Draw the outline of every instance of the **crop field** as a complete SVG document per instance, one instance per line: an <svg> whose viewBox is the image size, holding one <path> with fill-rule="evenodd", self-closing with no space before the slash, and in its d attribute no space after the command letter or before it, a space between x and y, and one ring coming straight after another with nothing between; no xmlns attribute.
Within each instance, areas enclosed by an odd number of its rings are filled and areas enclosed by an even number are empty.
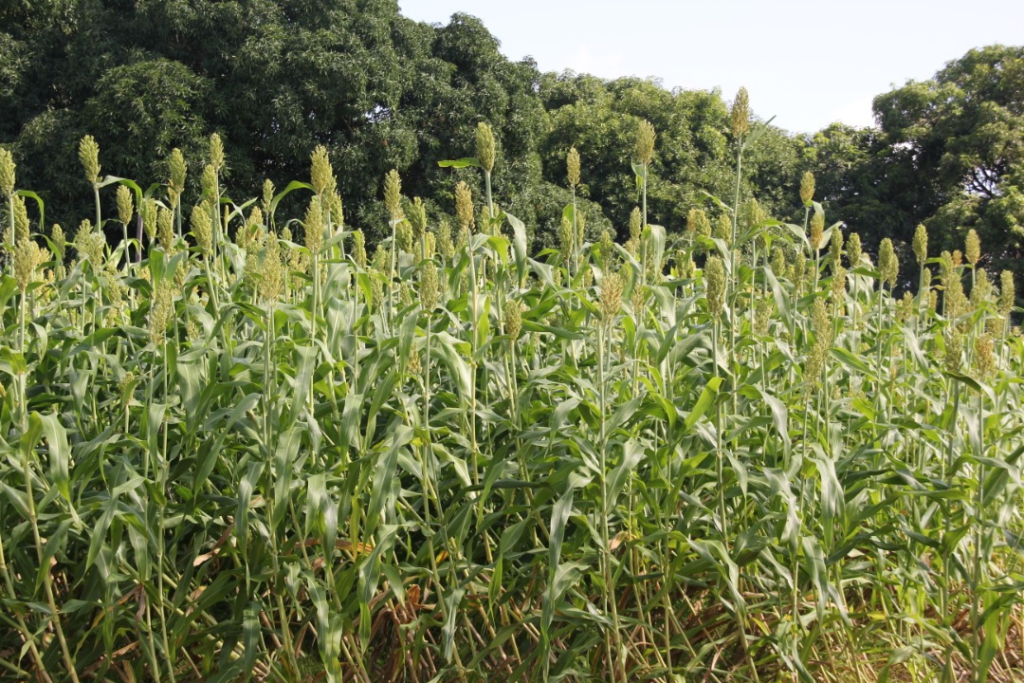
<svg viewBox="0 0 1024 683"><path fill-rule="evenodd" d="M902 264L890 240L870 250L814 201L814 177L806 174L792 206L803 207L803 223L777 221L739 191L744 150L760 133L739 96L733 111L737 192L691 209L686 226L648 225L645 186L657 131L641 124L631 157L638 205L621 240L589 230L574 197L587 171L585 151L567 150L565 182L575 200L564 209L559 249L531 251L527 226L490 199L496 146L486 123L477 128L475 157L450 161L454 203L439 210L403 195L396 171L380 180L390 221L378 246L347 225L327 151L312 151L310 177L233 202L222 171L231 158L215 134L202 162L171 155L169 177L151 187L102 173L99 146L87 136L78 156L96 199L75 231L47 225L41 197L18 186L15 161L0 149L5 264L0 291L0 679L48 681L781 681L1024 681L1024 532L1021 479L1024 444L1024 354L1013 277L979 268L984 248L972 230L960 252L932 253L923 225ZM201 168L201 196L186 193L186 173ZM476 197L462 180L479 174L487 191Z"/></svg>

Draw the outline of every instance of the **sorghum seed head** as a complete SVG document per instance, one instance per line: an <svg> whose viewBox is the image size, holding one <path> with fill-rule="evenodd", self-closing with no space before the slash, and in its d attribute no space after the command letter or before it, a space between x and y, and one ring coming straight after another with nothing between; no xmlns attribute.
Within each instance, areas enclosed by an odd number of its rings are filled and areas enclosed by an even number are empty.
<svg viewBox="0 0 1024 683"><path fill-rule="evenodd" d="M181 195L184 191L184 186L186 175L186 166L184 158L179 149L175 148L171 153L168 164L169 168L168 191L169 201L172 209L177 207L180 201Z"/></svg>
<svg viewBox="0 0 1024 683"><path fill-rule="evenodd" d="M644 120L640 122L637 133L635 147L635 156L638 163L646 165L650 164L653 158L656 135L654 127L649 121Z"/></svg>
<svg viewBox="0 0 1024 683"><path fill-rule="evenodd" d="M367 268L367 257L365 247L365 238L362 230L355 230L353 233L353 243L352 252L355 263L362 269Z"/></svg>
<svg viewBox="0 0 1024 683"><path fill-rule="evenodd" d="M979 236L975 230L971 229L968 233L965 242L965 253L967 261L975 267L981 256L981 248Z"/></svg>
<svg viewBox="0 0 1024 683"><path fill-rule="evenodd" d="M102 264L103 251L105 244L102 234L93 234L93 227L90 219L85 219L80 224L75 236L74 243L75 248L79 255L87 257L89 261L93 264L93 268L98 270Z"/></svg>
<svg viewBox="0 0 1024 683"><path fill-rule="evenodd" d="M460 223L461 228L471 231L475 224L475 220L472 197L470 189L465 182L460 181L455 187L456 212Z"/></svg>
<svg viewBox="0 0 1024 683"><path fill-rule="evenodd" d="M24 199L18 195L13 195L11 199L15 230L15 238L16 244L29 239L30 233L30 223L27 212L27 208Z"/></svg>
<svg viewBox="0 0 1024 683"><path fill-rule="evenodd" d="M831 266L834 270L837 266L841 265L841 257L844 244L844 237L841 230L837 229L833 231L829 246L830 250L830 258Z"/></svg>
<svg viewBox="0 0 1024 683"><path fill-rule="evenodd" d="M192 208L191 217L191 229L197 245L201 253L205 254L209 254L212 247L212 223L209 204L205 201Z"/></svg>
<svg viewBox="0 0 1024 683"><path fill-rule="evenodd" d="M409 253L412 253L413 243L413 233L412 228L406 219L397 224L395 230L396 242L399 250Z"/></svg>
<svg viewBox="0 0 1024 683"><path fill-rule="evenodd" d="M424 264L421 274L421 289L420 296L424 311L431 312L437 306L439 291L439 279L436 265L432 260L428 260Z"/></svg>
<svg viewBox="0 0 1024 683"><path fill-rule="evenodd" d="M946 335L946 350L944 363L946 370L952 373L959 373L962 365L963 339L961 332L953 325Z"/></svg>
<svg viewBox="0 0 1024 683"><path fill-rule="evenodd" d="M9 197L13 194L16 180L16 166L11 152L4 148L0 148L0 192Z"/></svg>
<svg viewBox="0 0 1024 683"><path fill-rule="evenodd" d="M642 216L639 207L634 207L634 208L630 215L629 224L629 234L631 239L640 239Z"/></svg>
<svg viewBox="0 0 1024 683"><path fill-rule="evenodd" d="M322 247L324 231L325 227L322 203L320 195L314 195L311 199L305 214L304 229L305 246L313 256L318 255Z"/></svg>
<svg viewBox="0 0 1024 683"><path fill-rule="evenodd" d="M213 167L215 172L219 173L224 168L225 160L223 144L219 134L215 132L211 135L209 148L210 158L210 163Z"/></svg>
<svg viewBox="0 0 1024 683"><path fill-rule="evenodd" d="M747 227L752 229L761 226L767 219L767 214L756 198L751 198L743 205L743 220Z"/></svg>
<svg viewBox="0 0 1024 683"><path fill-rule="evenodd" d="M912 243L913 251L918 263L922 265L927 260L928 242L928 236L927 229L923 224L919 224L916 228Z"/></svg>
<svg viewBox="0 0 1024 683"><path fill-rule="evenodd" d="M326 148L322 145L316 147L311 155L311 184L314 188L314 192L322 197L325 194L333 179L333 171Z"/></svg>
<svg viewBox="0 0 1024 683"><path fill-rule="evenodd" d="M900 322L904 322L912 317L914 308L914 296L909 292L905 292L903 297L897 306L896 317Z"/></svg>
<svg viewBox="0 0 1024 683"><path fill-rule="evenodd" d="M454 247L451 237L451 228L447 219L442 218L438 226L437 237L437 245L439 254L446 263L450 261L454 254Z"/></svg>
<svg viewBox="0 0 1024 683"><path fill-rule="evenodd" d="M330 221L334 224L339 226L344 224L344 208L341 196L338 192L333 192L328 195L328 210Z"/></svg>
<svg viewBox="0 0 1024 683"><path fill-rule="evenodd" d="M845 293L847 271L841 264L837 265L833 264L833 276L831 286L832 299L838 303L842 302L842 297Z"/></svg>
<svg viewBox="0 0 1024 683"><path fill-rule="evenodd" d="M815 190L815 175L810 171L805 171L801 179L799 194L801 202L806 206L809 206L813 198Z"/></svg>
<svg viewBox="0 0 1024 683"><path fill-rule="evenodd" d="M402 218L401 197L401 179L396 169L392 169L386 174L384 182L384 195L385 205L392 221L396 221Z"/></svg>
<svg viewBox="0 0 1024 683"><path fill-rule="evenodd" d="M119 185L116 194L116 201L119 220L122 224L126 225L131 222L134 212L134 202L131 190L126 185Z"/></svg>
<svg viewBox="0 0 1024 683"><path fill-rule="evenodd" d="M1009 316L1015 304L1015 281L1013 272L1008 270L1001 271L1000 282L1000 288L999 309L1000 313L1004 318Z"/></svg>
<svg viewBox="0 0 1024 683"><path fill-rule="evenodd" d="M647 297L645 289L638 281L636 285L633 289L631 297L631 307L634 319L638 321L643 320Z"/></svg>
<svg viewBox="0 0 1024 683"><path fill-rule="evenodd" d="M714 228L714 237L725 242L727 246L731 246L732 236L732 224L730 216L725 213L721 213L716 220Z"/></svg>
<svg viewBox="0 0 1024 683"><path fill-rule="evenodd" d="M724 309L726 285L726 276L723 262L716 254L707 258L704 269L707 305L710 313L717 317Z"/></svg>
<svg viewBox="0 0 1024 683"><path fill-rule="evenodd" d="M269 179L265 179L262 188L262 200L261 205L265 215L270 217L275 188L274 183Z"/></svg>
<svg viewBox="0 0 1024 683"><path fill-rule="evenodd" d="M884 238L880 244L879 255L879 270L883 284L887 284L891 287L895 285L898 276L899 264L894 249L893 244L890 238Z"/></svg>
<svg viewBox="0 0 1024 683"><path fill-rule="evenodd" d="M267 237L260 269L259 292L264 301L270 302L278 299L283 291L285 273L280 254L280 248L277 236L272 233Z"/></svg>
<svg viewBox="0 0 1024 683"><path fill-rule="evenodd" d="M572 225L568 218L563 216L560 226L559 233L560 252L564 263L568 263L575 251L574 246L575 236Z"/></svg>
<svg viewBox="0 0 1024 683"><path fill-rule="evenodd" d="M258 207L253 207L246 222L247 227L255 227L264 225L264 218L262 210Z"/></svg>
<svg viewBox="0 0 1024 683"><path fill-rule="evenodd" d="M832 327L826 304L822 298L816 297L813 302L811 315L812 325L816 338L819 342L830 346L832 341Z"/></svg>
<svg viewBox="0 0 1024 683"><path fill-rule="evenodd" d="M602 279L601 284L601 308L603 320L606 325L610 327L614 319L621 307L621 299L624 288L624 281L622 276L618 273L606 273Z"/></svg>
<svg viewBox="0 0 1024 683"><path fill-rule="evenodd" d="M571 147L568 153L566 162L567 168L567 176L569 184L573 189L580 183L580 157L578 152L575 147Z"/></svg>
<svg viewBox="0 0 1024 683"><path fill-rule="evenodd" d="M828 352L828 347L820 343L815 343L808 354L805 365L804 376L807 390L811 391L817 384L824 366L826 356Z"/></svg>
<svg viewBox="0 0 1024 683"><path fill-rule="evenodd" d="M201 177L201 190L204 197L213 198L216 192L217 184L217 173L215 167L211 164L207 164L204 168Z"/></svg>
<svg viewBox="0 0 1024 683"><path fill-rule="evenodd" d="M739 141L746 135L749 130L749 98L747 90L741 87L736 96L731 111L731 120L733 137Z"/></svg>
<svg viewBox="0 0 1024 683"><path fill-rule="evenodd" d="M523 310L521 302L515 301L510 301L506 308L506 320L505 322L506 332L510 338L510 341L513 345L518 338L522 327L522 314Z"/></svg>
<svg viewBox="0 0 1024 683"><path fill-rule="evenodd" d="M484 170L488 173L492 172L495 161L495 143L492 129L490 125L482 121L478 123L476 134L476 150L477 158Z"/></svg>
<svg viewBox="0 0 1024 683"><path fill-rule="evenodd" d="M157 218L157 236L160 244L164 251L168 253L172 250L174 238L173 227L173 213L169 210L159 206Z"/></svg>
<svg viewBox="0 0 1024 683"><path fill-rule="evenodd" d="M762 336L767 335L770 325L771 315L774 309L774 299L767 297L759 300L756 308L754 326L755 335Z"/></svg>
<svg viewBox="0 0 1024 683"><path fill-rule="evenodd" d="M174 308L172 294L172 285L168 282L162 282L154 290L149 316L149 334L151 342L158 346L164 342L165 334L174 314Z"/></svg>
<svg viewBox="0 0 1024 683"><path fill-rule="evenodd" d="M710 235L710 225L705 212L701 209L694 207L689 210L687 217L686 230L693 236L700 236L705 234Z"/></svg>
<svg viewBox="0 0 1024 683"><path fill-rule="evenodd" d="M24 293L34 279L35 270L40 256L38 245L26 237L18 241L14 251L13 264L14 276L21 292Z"/></svg>
<svg viewBox="0 0 1024 683"><path fill-rule="evenodd" d="M859 266L862 255L862 248L861 239L858 233L851 233L847 246L847 254L851 268L855 268Z"/></svg>
<svg viewBox="0 0 1024 683"><path fill-rule="evenodd" d="M798 250L796 254L793 266L794 271L793 282L802 282L806 275L806 256L802 250Z"/></svg>
<svg viewBox="0 0 1024 683"><path fill-rule="evenodd" d="M58 251L58 256L63 258L67 243L65 233L59 224L54 224L51 231L51 242Z"/></svg>
<svg viewBox="0 0 1024 683"><path fill-rule="evenodd" d="M773 273L780 276L786 272L786 265L785 254L782 248L778 247L773 247L773 254L771 264L771 268Z"/></svg>
<svg viewBox="0 0 1024 683"><path fill-rule="evenodd" d="M80 163L82 164L88 182L94 184L98 183L100 179L100 166L98 158L99 152L99 147L94 138L90 135L85 135L80 142L78 154Z"/></svg>
<svg viewBox="0 0 1024 683"><path fill-rule="evenodd" d="M816 211L811 218L810 223L810 233L809 240L812 251L818 251L822 245L824 228L824 215L820 212Z"/></svg>
<svg viewBox="0 0 1024 683"><path fill-rule="evenodd" d="M952 256L952 260L954 267L958 268L962 265L963 261L963 255L961 251L957 249L953 251Z"/></svg>
<svg viewBox="0 0 1024 683"><path fill-rule="evenodd" d="M416 241L420 240L425 232L427 223L426 209L421 198L415 197L411 202L407 201L405 207L405 212L409 223L413 231L413 236Z"/></svg>
<svg viewBox="0 0 1024 683"><path fill-rule="evenodd" d="M983 307L989 298L992 288L991 284L986 270L980 270L976 272L973 286L970 295L970 301L973 309L977 310Z"/></svg>
<svg viewBox="0 0 1024 683"><path fill-rule="evenodd" d="M985 380L991 376L996 371L996 360L994 350L994 341L991 335L986 333L979 336L975 341L975 349L974 359L975 369L979 379Z"/></svg>

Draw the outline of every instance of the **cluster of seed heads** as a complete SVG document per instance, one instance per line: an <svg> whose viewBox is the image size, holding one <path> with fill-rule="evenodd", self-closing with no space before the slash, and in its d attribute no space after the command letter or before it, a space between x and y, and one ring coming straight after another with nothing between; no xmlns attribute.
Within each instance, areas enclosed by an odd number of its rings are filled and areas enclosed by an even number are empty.
<svg viewBox="0 0 1024 683"><path fill-rule="evenodd" d="M0 191L6 197L10 198L13 194L16 181L16 166L11 152L5 148L0 148Z"/></svg>
<svg viewBox="0 0 1024 683"><path fill-rule="evenodd" d="M384 182L384 196L385 206L392 221L399 221L404 217L402 212L401 201L401 180L397 170L393 169L386 174Z"/></svg>
<svg viewBox="0 0 1024 683"><path fill-rule="evenodd" d="M305 245L311 255L318 256L322 248L325 225L321 195L317 194L312 197L305 213L304 228Z"/></svg>
<svg viewBox="0 0 1024 683"><path fill-rule="evenodd" d="M716 254L708 257L705 263L704 272L708 310L712 316L718 317L724 309L726 289L726 277L724 263Z"/></svg>
<svg viewBox="0 0 1024 683"><path fill-rule="evenodd" d="M168 163L169 172L168 187L168 191L169 199L172 209L176 209L179 205L181 196L184 192L187 172L187 166L183 155L179 149L175 148L171 152Z"/></svg>
<svg viewBox="0 0 1024 683"><path fill-rule="evenodd" d="M567 155L566 163L567 169L567 177L570 187L574 189L580 184L580 156L575 147L571 147Z"/></svg>
<svg viewBox="0 0 1024 683"><path fill-rule="evenodd" d="M365 245L365 238L364 233L360 230L354 230L352 237L353 242L352 247L352 257L356 264L362 269L367 268L367 257Z"/></svg>
<svg viewBox="0 0 1024 683"><path fill-rule="evenodd" d="M621 274L612 272L605 274L601 282L601 297L600 302L603 322L610 328L613 324L616 316L621 308L621 301L625 283Z"/></svg>
<svg viewBox="0 0 1024 683"><path fill-rule="evenodd" d="M78 152L79 160L83 167L87 181L94 185L100 183L99 147L92 135L87 135L80 142Z"/></svg>
<svg viewBox="0 0 1024 683"><path fill-rule="evenodd" d="M821 248L823 242L824 230L824 215L819 211L815 211L810 220L810 230L809 241L811 249L816 252Z"/></svg>
<svg viewBox="0 0 1024 683"><path fill-rule="evenodd" d="M890 238L884 238L881 243L879 248L878 265L882 283L887 284L891 287L895 286L898 277L899 267L899 262L894 250L893 244Z"/></svg>
<svg viewBox="0 0 1024 683"><path fill-rule="evenodd" d="M495 142L492 129L490 125L482 121L478 123L476 134L476 150L477 158L482 168L489 174L493 169L495 161Z"/></svg>
<svg viewBox="0 0 1024 683"><path fill-rule="evenodd" d="M215 172L219 174L223 170L225 163L225 157L223 143L218 133L213 133L210 138L209 150L210 158L210 162Z"/></svg>
<svg viewBox="0 0 1024 683"><path fill-rule="evenodd" d="M635 146L635 158L638 163L647 166L652 162L653 158L656 135L654 127L650 122L644 120L639 123Z"/></svg>
<svg viewBox="0 0 1024 683"><path fill-rule="evenodd" d="M812 172L807 171L802 175L799 191L799 196L802 203L805 206L809 207L813 199L815 190L815 177Z"/></svg>
<svg viewBox="0 0 1024 683"><path fill-rule="evenodd" d="M733 136L735 140L742 141L749 131L750 122L749 121L749 98L747 90L741 87L738 92L731 108L731 123Z"/></svg>

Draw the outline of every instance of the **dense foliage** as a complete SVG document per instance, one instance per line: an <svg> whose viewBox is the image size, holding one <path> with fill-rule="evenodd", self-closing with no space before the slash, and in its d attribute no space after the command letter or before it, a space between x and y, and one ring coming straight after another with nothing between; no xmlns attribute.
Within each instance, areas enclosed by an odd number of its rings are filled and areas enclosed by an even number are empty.
<svg viewBox="0 0 1024 683"><path fill-rule="evenodd" d="M481 120L493 126L501 153L493 193L525 222L532 254L556 244L561 208L569 199L562 182L560 159L575 145L591 169L577 196L593 236L610 227L624 241L627 218L638 198L625 151L640 119L653 122L660 134L649 178L649 213L673 235L683 232L690 207L712 207L706 194L731 197L732 140L725 103L719 92L667 91L655 82L626 78L606 82L584 74L541 74L531 60L510 61L500 54L498 40L474 17L456 13L446 25L426 25L404 18L394 0L160 0L58 0L44 3L9 2L0 11L0 145L13 150L27 187L41 188L54 221L74 225L90 193L71 162L78 139L90 133L102 144L108 166L144 185L166 181L168 153L179 147L191 163L202 157L206 137L216 130L235 151L225 172L238 196L257 195L264 177L282 183L302 174L306 150L325 145L339 172L340 191L350 207L349 223L365 228L371 245L383 238L380 179L389 168L399 169L411 194L423 197L432 219L451 214L451 170L438 168L437 160L472 155L472 127ZM756 198L772 214L786 217L799 175L806 169L818 175L822 206L860 234L872 255L886 236L908 261L913 230L924 222L936 244L953 251L974 228L990 247L983 265L993 275L1008 267L1020 277L1024 218L1022 144L1024 133L1024 48L995 46L972 51L947 65L930 81L911 83L875 98L876 128L855 129L836 124L816 133L791 135L773 126L747 154L741 195ZM455 173L478 194L484 191L476 174ZM905 289L917 281L913 264L899 285ZM186 181L197 192L200 162Z"/></svg>
<svg viewBox="0 0 1024 683"><path fill-rule="evenodd" d="M96 222L83 221L72 244L37 221L44 204L22 191L11 157L0 154L0 188L9 207L0 337L0 675L15 680L231 681L626 680L1020 680L1024 559L1021 493L1023 340L1011 324L1013 277L989 284L976 232L960 256L930 251L923 226L914 237L914 258L924 269L917 295L892 296L901 265L890 241L882 242L876 266L856 238L826 224L810 174L799 185L803 224L773 220L758 204L724 201L718 217L694 211L678 237L635 212L624 248L607 234L588 240L574 196L590 172L574 152L565 161L568 195L557 247L530 257L524 223L462 182L451 188L456 227L430 220L420 199L404 200L399 174L386 174L384 240L369 259L363 233L345 225L326 149L315 149L309 179L237 206L222 179L233 153L213 136L199 194L184 188L184 160L173 154L168 188L147 199L138 185L101 176L100 149L91 136L79 141L78 157L95 198ZM461 172L479 174L486 189L503 165L490 128L481 124ZM643 121L627 151L644 206L653 167L657 130ZM123 238L112 251L97 229L106 195L114 195L122 236L139 215L145 239ZM767 130L749 122L742 92L729 118L737 163ZM292 217L280 211L289 196L306 208Z"/></svg>

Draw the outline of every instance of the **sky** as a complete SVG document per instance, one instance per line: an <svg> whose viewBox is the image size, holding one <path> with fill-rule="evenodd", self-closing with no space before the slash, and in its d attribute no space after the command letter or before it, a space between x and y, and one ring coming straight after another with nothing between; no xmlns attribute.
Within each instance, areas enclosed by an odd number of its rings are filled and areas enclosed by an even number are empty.
<svg viewBox="0 0 1024 683"><path fill-rule="evenodd" d="M608 79L624 76L659 79L664 87L709 90L718 87L729 102L741 86L748 89L752 111L762 120L775 116L774 124L795 133L812 133L836 121L857 126L873 125L872 98L912 80L928 80L948 62L964 55L971 48L994 44L1024 45L1024 1L868 0L837 2L833 0L524 0L398 0L404 16L423 22L446 24L455 11L477 16L501 43L501 52L514 61L530 55L542 71L590 73Z"/></svg>

